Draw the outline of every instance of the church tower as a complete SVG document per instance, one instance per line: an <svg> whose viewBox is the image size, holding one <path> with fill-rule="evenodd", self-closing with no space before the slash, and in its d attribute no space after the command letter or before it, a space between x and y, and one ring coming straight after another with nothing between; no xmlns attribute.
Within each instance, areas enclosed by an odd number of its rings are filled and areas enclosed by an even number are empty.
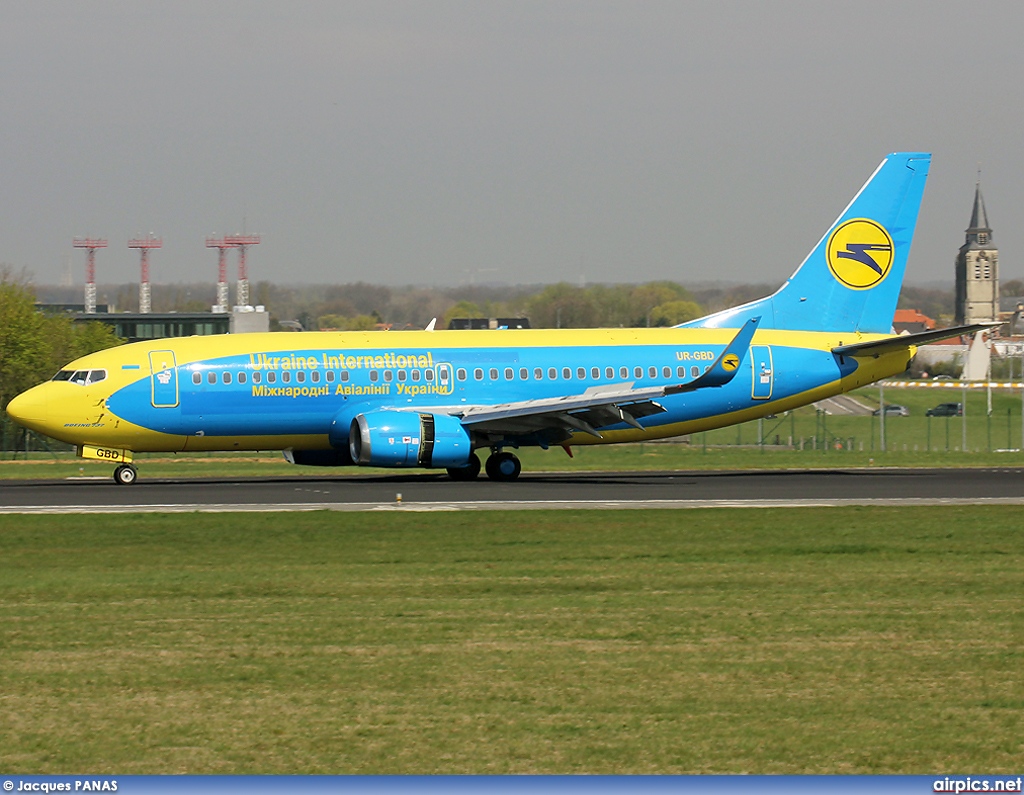
<svg viewBox="0 0 1024 795"><path fill-rule="evenodd" d="M969 227L966 231L965 242L959 251L955 265L956 293L956 323L960 325L997 320L999 309L998 251L992 242L992 231L989 226L979 180L977 184L973 210Z"/></svg>

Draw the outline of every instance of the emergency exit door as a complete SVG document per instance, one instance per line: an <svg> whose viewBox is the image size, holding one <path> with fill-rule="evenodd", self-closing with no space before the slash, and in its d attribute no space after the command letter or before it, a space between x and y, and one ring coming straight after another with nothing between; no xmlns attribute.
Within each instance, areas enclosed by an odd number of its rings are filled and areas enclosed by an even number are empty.
<svg viewBox="0 0 1024 795"><path fill-rule="evenodd" d="M772 353L770 347L765 345L752 345L750 349L751 357L753 382L752 383L752 398L756 400L769 400L772 395L774 374L773 369Z"/></svg>

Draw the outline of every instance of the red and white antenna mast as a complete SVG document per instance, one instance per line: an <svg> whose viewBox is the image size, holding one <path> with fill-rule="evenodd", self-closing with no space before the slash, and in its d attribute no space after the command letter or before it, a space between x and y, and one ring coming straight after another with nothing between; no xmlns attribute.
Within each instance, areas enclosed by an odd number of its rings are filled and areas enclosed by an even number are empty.
<svg viewBox="0 0 1024 795"><path fill-rule="evenodd" d="M162 247L162 239L155 238L150 234L143 238L137 238L128 241L128 247L140 250L141 269L139 293L139 313L151 313L151 297L149 275L149 250Z"/></svg>
<svg viewBox="0 0 1024 795"><path fill-rule="evenodd" d="M108 243L107 239L75 238L73 242L73 247L87 249L87 255L85 289L85 313L93 315L96 311L95 258L96 249L107 247Z"/></svg>
<svg viewBox="0 0 1024 795"><path fill-rule="evenodd" d="M228 249L236 247L234 243L229 243L223 238L207 237L205 246L218 249L218 275L216 307L215 311L226 313L229 309L229 287L227 279L227 262L226 258Z"/></svg>
<svg viewBox="0 0 1024 795"><path fill-rule="evenodd" d="M247 246L260 244L260 235L237 234L224 237L224 243L239 249L238 279L237 292L237 306L249 306L249 285L246 266L246 256Z"/></svg>

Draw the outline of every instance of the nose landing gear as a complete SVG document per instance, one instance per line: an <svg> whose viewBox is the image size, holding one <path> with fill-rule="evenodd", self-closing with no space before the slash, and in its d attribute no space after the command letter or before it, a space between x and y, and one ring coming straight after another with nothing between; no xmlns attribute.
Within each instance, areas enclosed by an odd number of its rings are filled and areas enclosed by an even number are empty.
<svg viewBox="0 0 1024 795"><path fill-rule="evenodd" d="M116 468L113 474L113 478L116 483L120 485L133 485L137 480L137 471L134 466L127 464L122 464Z"/></svg>

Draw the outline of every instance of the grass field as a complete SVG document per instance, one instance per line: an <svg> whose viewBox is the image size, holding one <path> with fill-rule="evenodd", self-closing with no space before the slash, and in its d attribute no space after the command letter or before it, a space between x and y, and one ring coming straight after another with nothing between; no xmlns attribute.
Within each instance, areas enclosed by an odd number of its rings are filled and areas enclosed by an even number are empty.
<svg viewBox="0 0 1024 795"><path fill-rule="evenodd" d="M825 509L703 511L115 516L4 516L0 525L0 769L12 773L115 771L119 773L667 773L672 772L853 773L1019 772L1024 742L1024 511L1011 506L930 509Z"/></svg>

